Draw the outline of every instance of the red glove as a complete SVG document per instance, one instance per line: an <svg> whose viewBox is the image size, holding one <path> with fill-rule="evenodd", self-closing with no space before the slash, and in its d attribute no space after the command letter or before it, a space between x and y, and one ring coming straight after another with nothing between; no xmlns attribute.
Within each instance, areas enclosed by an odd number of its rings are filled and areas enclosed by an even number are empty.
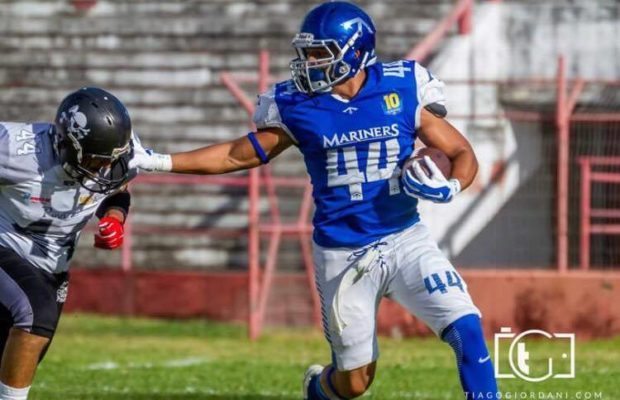
<svg viewBox="0 0 620 400"><path fill-rule="evenodd" d="M107 216L101 219L100 220L98 225L99 231L95 236L94 246L103 249L114 249L119 247L122 245L124 232L123 224L116 218Z"/></svg>

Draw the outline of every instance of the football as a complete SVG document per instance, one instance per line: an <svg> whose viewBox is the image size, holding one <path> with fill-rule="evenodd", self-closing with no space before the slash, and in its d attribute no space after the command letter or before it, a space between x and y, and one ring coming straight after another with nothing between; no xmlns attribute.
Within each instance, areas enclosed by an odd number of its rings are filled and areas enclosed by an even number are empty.
<svg viewBox="0 0 620 400"><path fill-rule="evenodd" d="M426 166L423 158L426 156L429 156L437 166L444 176L446 178L450 178L452 169L451 160L440 150L435 148L429 147L425 147L414 153L412 157L407 160L403 168L403 172L410 168L413 161L417 160L421 160L421 165L425 172L430 176L430 171Z"/></svg>

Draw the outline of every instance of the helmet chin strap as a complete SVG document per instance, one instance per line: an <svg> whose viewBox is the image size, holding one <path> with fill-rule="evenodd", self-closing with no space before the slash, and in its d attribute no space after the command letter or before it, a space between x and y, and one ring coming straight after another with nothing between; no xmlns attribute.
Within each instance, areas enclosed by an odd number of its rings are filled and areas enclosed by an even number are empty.
<svg viewBox="0 0 620 400"><path fill-rule="evenodd" d="M365 53L362 61L358 70L355 75L360 74L358 73L364 69L365 69L366 65L368 61L369 54L367 53Z"/></svg>

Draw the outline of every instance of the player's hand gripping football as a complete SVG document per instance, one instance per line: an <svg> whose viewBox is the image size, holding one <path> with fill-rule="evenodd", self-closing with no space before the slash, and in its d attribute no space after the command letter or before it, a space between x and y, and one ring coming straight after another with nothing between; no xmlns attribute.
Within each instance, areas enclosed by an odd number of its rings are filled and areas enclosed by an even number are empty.
<svg viewBox="0 0 620 400"><path fill-rule="evenodd" d="M429 156L424 156L424 158L415 160L406 168L402 171L401 180L406 194L419 199L428 200L438 203L445 203L450 202L455 195L460 191L460 182L456 179L447 179ZM428 173L427 173L420 163L423 160Z"/></svg>
<svg viewBox="0 0 620 400"><path fill-rule="evenodd" d="M94 246L101 249L105 249L109 250L117 248L121 246L123 242L124 232L123 223L116 218L109 216L107 216L100 219L98 226L98 231L95 235L95 239Z"/></svg>
<svg viewBox="0 0 620 400"><path fill-rule="evenodd" d="M145 149L138 138L135 135L132 139L134 152L129 164L129 168L136 168L147 171L158 171L169 172L172 168L172 162L169 154L162 154L154 152L152 149Z"/></svg>

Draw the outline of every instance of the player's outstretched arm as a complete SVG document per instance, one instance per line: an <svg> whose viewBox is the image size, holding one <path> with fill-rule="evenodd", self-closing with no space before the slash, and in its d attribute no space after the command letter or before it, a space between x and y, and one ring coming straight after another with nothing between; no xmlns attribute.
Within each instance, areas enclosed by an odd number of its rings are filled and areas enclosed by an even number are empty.
<svg viewBox="0 0 620 400"><path fill-rule="evenodd" d="M452 165L452 176L447 178L457 179L462 190L470 186L474 179L478 170L478 162L474 152L469 142L457 129L444 119L436 116L424 108L421 113L421 121L418 134L420 139L426 146L436 148L444 152L451 161Z"/></svg>
<svg viewBox="0 0 620 400"><path fill-rule="evenodd" d="M254 144L248 135L232 141L221 143L187 152L171 154L173 172L195 174L220 174L257 167L275 157L294 143L283 130L276 128L271 128L267 130L260 130L254 134L255 140ZM262 149L263 155L260 154Z"/></svg>
<svg viewBox="0 0 620 400"><path fill-rule="evenodd" d="M220 143L189 151L171 154L160 154L144 149L140 146L136 146L135 155L130 166L150 171L157 171L205 175L220 174L252 168L268 162L293 144L291 138L282 130L278 128L268 128L231 141Z"/></svg>

